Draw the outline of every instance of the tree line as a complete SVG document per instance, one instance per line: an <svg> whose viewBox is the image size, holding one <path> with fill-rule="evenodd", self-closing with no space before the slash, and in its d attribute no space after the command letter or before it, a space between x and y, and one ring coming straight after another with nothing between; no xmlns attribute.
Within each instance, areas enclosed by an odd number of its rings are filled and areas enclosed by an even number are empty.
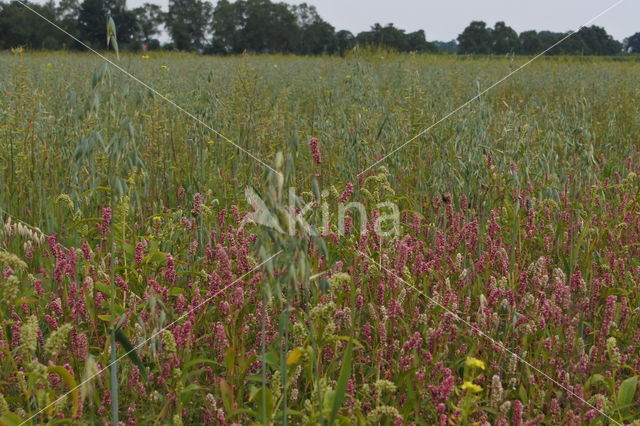
<svg viewBox="0 0 640 426"><path fill-rule="evenodd" d="M106 18L111 15L117 26L117 40L121 48L133 50L159 48L220 54L248 52L311 54L341 54L357 46L375 46L403 52L429 52L448 51L466 54L535 54L565 38L569 33L526 31L519 34L503 22L496 23L492 29L483 21L472 21L455 40L448 42L428 42L424 31L407 32L390 24L384 26L376 23L369 30L354 34L345 30L338 30L319 16L315 7L306 3L294 5L268 0L219 0L215 5L205 0L170 0L167 11L155 4L147 3L140 7L129 9L124 0L50 0L44 4L28 3L30 7L74 36L95 48L103 48L106 40ZM34 49L82 49L81 45L49 24L15 0L7 3L0 0L0 50L22 45ZM601 27L591 26L582 29L552 50L550 54L612 55L624 52L640 53L640 33L634 34L620 44ZM162 45L158 38L164 30L170 36L171 42Z"/></svg>

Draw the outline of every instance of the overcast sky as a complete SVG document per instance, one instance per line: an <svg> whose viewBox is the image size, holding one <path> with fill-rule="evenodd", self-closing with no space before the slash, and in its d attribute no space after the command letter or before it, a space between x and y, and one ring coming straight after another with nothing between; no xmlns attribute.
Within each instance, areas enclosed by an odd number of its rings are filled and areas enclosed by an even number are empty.
<svg viewBox="0 0 640 426"><path fill-rule="evenodd" d="M518 32L533 29L540 30L565 31L577 28L616 2L616 0L443 0L439 1L427 0L307 0L307 3L316 6L321 17L338 29L346 29L354 33L366 30L373 24L377 22L382 24L393 23L398 27L410 31L424 29L428 40L441 40L446 41L456 38L471 20L483 20L492 26L497 21L503 20ZM607 31L620 41L640 30L640 0L626 0L593 23L605 27ZM136 7L145 2L152 2L162 5L165 9L169 0L128 0L128 8ZM286 3L297 4L303 1L287 0Z"/></svg>

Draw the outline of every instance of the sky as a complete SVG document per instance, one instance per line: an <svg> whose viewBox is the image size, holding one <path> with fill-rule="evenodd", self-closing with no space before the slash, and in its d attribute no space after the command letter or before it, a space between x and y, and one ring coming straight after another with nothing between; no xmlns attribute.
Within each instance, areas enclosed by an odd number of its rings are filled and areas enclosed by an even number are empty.
<svg viewBox="0 0 640 426"><path fill-rule="evenodd" d="M482 20L493 26L496 21L504 21L518 32L529 30L548 30L562 32L576 29L615 3L616 0L409 0L305 0L309 4L316 6L321 17L338 29L345 29L355 33L367 30L375 23L385 24L394 23L396 27L409 31L424 29L428 40L448 41L456 38L472 20ZM620 41L640 30L640 0L624 0L622 3L592 23L604 27L607 31ZM145 2L157 3L166 9L169 0L128 0L128 8L138 7ZM299 4L303 0L287 0L286 3Z"/></svg>

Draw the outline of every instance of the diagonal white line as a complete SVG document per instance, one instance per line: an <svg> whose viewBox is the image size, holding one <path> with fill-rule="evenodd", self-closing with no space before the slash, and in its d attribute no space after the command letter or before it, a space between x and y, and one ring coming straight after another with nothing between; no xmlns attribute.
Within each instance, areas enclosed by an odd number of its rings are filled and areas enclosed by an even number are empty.
<svg viewBox="0 0 640 426"><path fill-rule="evenodd" d="M249 151L243 148L227 137L207 124L196 116L155 89L103 55L55 23L32 8L21 0L14 0L71 38L126 75L156 95L170 104L174 107L212 132L259 163L264 167L279 175L280 173Z"/></svg>
<svg viewBox="0 0 640 426"><path fill-rule="evenodd" d="M450 112L428 127L392 151L357 174L360 176L382 162L403 148L431 130L433 128L457 113L506 80L523 69L542 56L578 32L572 32L567 35L520 66L481 92ZM578 28L581 29L589 25L602 16L622 3L627 0L618 0L618 1L583 24Z"/></svg>
<svg viewBox="0 0 640 426"><path fill-rule="evenodd" d="M22 422L19 426L24 425L46 409L52 406L72 392L99 375L124 358L141 347L147 342L162 333L170 327L207 303L218 295L231 287L248 275L255 271L267 263L280 254L283 251L281 250L276 253L252 269L241 276L225 287L209 297L194 307L188 310L175 320L166 326L160 329L149 337L121 356L103 368L93 375L84 380L79 384L46 406L41 409L30 417Z"/></svg>
<svg viewBox="0 0 640 426"><path fill-rule="evenodd" d="M470 328L492 343L511 355L524 364L559 387L567 392L571 395L598 412L612 422L622 426L622 424L612 418L603 411L587 401L579 395L556 380L508 348L501 342L496 340L478 328L473 326L471 323L440 303L434 298L429 296L412 284L406 281L401 277L364 253L359 250L355 250L360 254L387 272L393 275L402 282L430 301L450 314L457 320Z"/></svg>

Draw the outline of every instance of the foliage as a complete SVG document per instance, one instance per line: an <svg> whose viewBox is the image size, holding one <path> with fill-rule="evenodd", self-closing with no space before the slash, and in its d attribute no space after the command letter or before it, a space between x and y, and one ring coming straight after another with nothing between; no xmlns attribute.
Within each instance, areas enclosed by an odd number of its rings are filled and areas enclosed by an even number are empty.
<svg viewBox="0 0 640 426"><path fill-rule="evenodd" d="M319 423L350 424L582 424L631 423L640 416L638 340L640 292L639 117L637 63L599 58L543 58L386 160L383 167L357 173L519 65L525 58L464 58L399 54L358 49L339 57L306 58L272 55L217 58L177 53L121 54L130 71L275 168L263 170L249 157L92 56L67 53L50 54L15 51L0 56L0 354L0 423L104 423L118 388L116 409L122 422L142 424ZM380 201L394 201L401 208L401 235L381 237L374 232L374 213L365 223L365 234L354 223L349 232L337 233L337 206L360 200L370 213ZM284 229L297 209L317 204L306 216L310 229L297 220L290 234L248 222L247 186L259 193ZM120 358L115 380L106 372L112 348ZM327 204L330 220L325 227L320 213ZM517 353L530 364L519 362L505 348ZM476 333L481 330L504 348ZM288 187L300 189L290 200Z"/></svg>

